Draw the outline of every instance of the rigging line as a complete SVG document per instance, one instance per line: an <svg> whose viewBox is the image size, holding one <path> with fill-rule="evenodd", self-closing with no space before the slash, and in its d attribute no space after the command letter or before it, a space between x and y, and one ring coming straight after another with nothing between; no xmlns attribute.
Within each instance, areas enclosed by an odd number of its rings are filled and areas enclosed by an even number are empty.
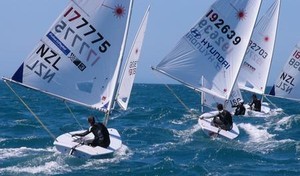
<svg viewBox="0 0 300 176"><path fill-rule="evenodd" d="M277 109L279 108L275 105L277 104L275 104L271 101L270 101L269 97L268 99L266 95L263 95L264 98L270 103L271 103L271 105L275 107ZM282 110L282 113L287 116L289 115Z"/></svg>
<svg viewBox="0 0 300 176"><path fill-rule="evenodd" d="M167 84L164 84L175 97L182 105L192 116L196 116L196 114L191 111L187 106L186 104L185 106L185 104L176 94ZM155 75L159 78L156 73Z"/></svg>
<svg viewBox="0 0 300 176"><path fill-rule="evenodd" d="M64 103L69 111L72 115L75 120L81 129L83 129L82 125L79 123L78 119L77 119L72 111L66 102L66 100L64 100Z"/></svg>
<svg viewBox="0 0 300 176"><path fill-rule="evenodd" d="M176 94L167 84L164 84L171 92L177 99L185 108L190 114L195 115L185 104Z"/></svg>
<svg viewBox="0 0 300 176"><path fill-rule="evenodd" d="M23 100L14 90L7 82L5 79L4 81L9 88L16 96L23 104L36 119L41 125L49 134L56 142L56 138L51 132L43 123L39 118L30 108Z"/></svg>
<svg viewBox="0 0 300 176"><path fill-rule="evenodd" d="M103 123L106 127L109 119L110 112L109 111L105 113L105 117Z"/></svg>

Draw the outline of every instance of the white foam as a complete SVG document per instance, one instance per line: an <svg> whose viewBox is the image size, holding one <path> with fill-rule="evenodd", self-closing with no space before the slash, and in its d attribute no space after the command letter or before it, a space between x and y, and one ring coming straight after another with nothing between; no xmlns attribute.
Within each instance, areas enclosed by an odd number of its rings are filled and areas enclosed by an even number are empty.
<svg viewBox="0 0 300 176"><path fill-rule="evenodd" d="M32 166L32 163L29 163L30 166L13 166L4 168L0 168L0 173L4 173L7 172L15 174L27 173L32 174L44 174L48 175L57 174L64 172L71 172L71 169L68 169L66 166L62 165L61 164L54 161L49 161L51 162L46 162L44 165Z"/></svg>
<svg viewBox="0 0 300 176"><path fill-rule="evenodd" d="M143 150L138 152L144 153L146 155L150 155L164 151L170 150L170 148L174 147L176 144L172 142L165 142L167 143L154 144L149 146L148 149L149 150Z"/></svg>
<svg viewBox="0 0 300 176"><path fill-rule="evenodd" d="M244 145L244 149L250 152L259 152L264 154L272 151L281 146L291 142L293 143L296 141L289 139L277 140L273 137L277 135L268 133L267 128L260 125L255 126L251 124L242 123L238 125L240 128L245 130L248 135L249 133L249 140L241 144Z"/></svg>
<svg viewBox="0 0 300 176"><path fill-rule="evenodd" d="M185 114L184 113L183 118L170 120L172 121L170 122L177 125L181 125L187 122L188 122L196 117L197 119L198 117L199 116L194 116L190 114Z"/></svg>
<svg viewBox="0 0 300 176"><path fill-rule="evenodd" d="M291 122L292 124L291 117L292 116L286 116L288 117L284 117L277 122L276 125L275 130L278 131L282 131L286 129L290 129L291 127Z"/></svg>
<svg viewBox="0 0 300 176"><path fill-rule="evenodd" d="M196 124L191 128L186 130L179 131L173 130L174 135L175 134L182 139L181 141L185 143L192 141L193 138L192 137L193 134L201 129L200 125Z"/></svg>
<svg viewBox="0 0 300 176"><path fill-rule="evenodd" d="M22 147L18 148L8 148L0 149L0 159L3 160L21 158L28 158L29 160L17 164L13 166L11 166L0 168L0 175L9 173L9 175L31 174L40 174L45 175L56 174L60 173L71 172L71 168L70 170L64 163L64 160L59 160L59 158L55 158L58 156L54 147L50 147L45 149L43 148L33 148Z"/></svg>
<svg viewBox="0 0 300 176"><path fill-rule="evenodd" d="M35 148L19 147L21 148L4 148L0 149L0 159L18 158L24 157L30 155L32 155L32 153L43 152L52 152L55 150L48 148L49 149Z"/></svg>
<svg viewBox="0 0 300 176"><path fill-rule="evenodd" d="M0 138L0 142L6 141L8 139L2 138Z"/></svg>
<svg viewBox="0 0 300 176"><path fill-rule="evenodd" d="M178 125L182 125L184 122L181 120L172 120L171 123Z"/></svg>
<svg viewBox="0 0 300 176"><path fill-rule="evenodd" d="M126 145L122 145L122 147L116 152L112 158L102 159L94 159L86 160L84 164L74 167L70 166L65 163L66 160L72 159L72 156L64 155L60 153L53 147L44 149L38 148L38 149L22 147L20 148L12 148L0 149L0 160L17 158L28 157L33 158L26 162L20 163L14 166L10 166L2 168L0 168L0 175L5 174L13 175L28 174L51 175L55 174L59 174L71 172L75 170L88 169L86 168L98 169L102 169L108 165L103 166L103 163L116 163L129 158L133 154ZM48 152L49 154L44 154Z"/></svg>
<svg viewBox="0 0 300 176"><path fill-rule="evenodd" d="M21 124L25 122L28 122L28 119L18 119L13 121L17 124Z"/></svg>
<svg viewBox="0 0 300 176"><path fill-rule="evenodd" d="M90 159L85 161L85 163L79 166L72 168L73 172L75 170L89 169L90 168L94 170L99 170L108 169L106 168L110 166L105 164L106 163L119 163L120 161L128 159L132 154L132 153L127 146L123 144L121 148L115 152L114 156L112 158L100 159Z"/></svg>
<svg viewBox="0 0 300 176"><path fill-rule="evenodd" d="M119 160L123 160L127 159L132 155L133 155L132 151L127 147L129 146L127 146L123 144L122 144L121 148L115 152L115 154L114 158L118 160L119 162Z"/></svg>
<svg viewBox="0 0 300 176"><path fill-rule="evenodd" d="M240 123L238 126L246 131L247 134L249 134L249 142L261 142L266 141L274 137L275 135L268 133L267 129L266 129L261 126L255 126L251 124L247 123Z"/></svg>

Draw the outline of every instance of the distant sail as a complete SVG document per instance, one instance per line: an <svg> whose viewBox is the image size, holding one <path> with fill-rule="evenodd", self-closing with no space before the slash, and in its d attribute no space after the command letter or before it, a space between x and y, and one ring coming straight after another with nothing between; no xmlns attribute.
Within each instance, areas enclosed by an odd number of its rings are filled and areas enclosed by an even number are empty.
<svg viewBox="0 0 300 176"><path fill-rule="evenodd" d="M271 62L273 57L273 53L275 42L276 37L278 20L279 16L280 0L276 0L273 4L262 17L255 27L242 65L238 78L238 84L239 88L252 92L259 94L264 94L268 78Z"/></svg>
<svg viewBox="0 0 300 176"><path fill-rule="evenodd" d="M210 8L203 18L201 18L197 24L189 30L187 34L183 36L176 46L157 66L157 70L182 83L187 86L202 92L208 93L219 98L228 99L232 90L234 84L236 80L241 64L248 45L257 16L260 7L261 1L237 0L217 0ZM209 86L203 85L201 83L202 78L203 78L210 82Z"/></svg>
<svg viewBox="0 0 300 176"><path fill-rule="evenodd" d="M123 73L118 92L117 97L117 101L121 108L125 110L127 109L130 97L131 92L135 77L137 69L139 59L141 51L145 33L147 25L150 7L151 6L149 6L145 13L144 17L137 33L129 55L126 61L125 67L123 71Z"/></svg>
<svg viewBox="0 0 300 176"><path fill-rule="evenodd" d="M116 80L122 54L124 49L127 33L129 17L131 12L131 1L109 0L111 1L96 0L76 0L70 2L67 7L54 23L29 56L24 62L13 76L13 80L20 83L25 86L74 102L101 110L106 111L112 102Z"/></svg>
<svg viewBox="0 0 300 176"><path fill-rule="evenodd" d="M229 111L231 112L234 111L235 108L231 107L237 105L239 101L243 100L243 98L240 90L237 85L235 83L229 98L227 99L222 98L214 96L210 94L206 93L202 93L201 96L201 105L204 106L205 106L211 109L215 109L217 106L217 104L223 104L224 108ZM203 82L203 86L204 85L208 84L208 80L207 82L204 78ZM202 110L203 112L203 109Z"/></svg>
<svg viewBox="0 0 300 176"><path fill-rule="evenodd" d="M228 99L224 99L214 96L210 94L204 93L202 93L201 98L201 105L207 106L208 107L212 109L214 109L216 108L218 103L223 104L224 108L229 111L232 112L236 109L232 106L236 106L243 98L240 89L239 90L237 86L235 83L234 88L233 88L229 98Z"/></svg>
<svg viewBox="0 0 300 176"><path fill-rule="evenodd" d="M300 50L300 43L298 43L295 47L287 61L285 65L281 71L276 81L271 90L270 95L272 95L278 97L285 98L293 100L300 101Z"/></svg>

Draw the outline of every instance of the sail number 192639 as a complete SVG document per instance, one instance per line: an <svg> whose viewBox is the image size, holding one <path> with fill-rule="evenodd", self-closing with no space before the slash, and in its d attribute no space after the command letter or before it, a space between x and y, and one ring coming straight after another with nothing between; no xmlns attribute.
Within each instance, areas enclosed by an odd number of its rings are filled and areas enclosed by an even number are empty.
<svg viewBox="0 0 300 176"><path fill-rule="evenodd" d="M235 45L239 44L241 42L241 38L240 36L236 36L236 32L233 30L232 31L230 25L224 23L226 22L221 18L219 17L218 13L214 12L214 11L212 8L206 15L210 21L214 23L215 27L217 27L222 33L226 35L226 37L230 40L232 40L232 43Z"/></svg>

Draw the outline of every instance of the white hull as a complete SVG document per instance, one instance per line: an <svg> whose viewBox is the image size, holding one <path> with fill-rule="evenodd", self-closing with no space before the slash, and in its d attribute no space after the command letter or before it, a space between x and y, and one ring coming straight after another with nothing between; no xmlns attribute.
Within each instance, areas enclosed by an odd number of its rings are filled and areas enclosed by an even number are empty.
<svg viewBox="0 0 300 176"><path fill-rule="evenodd" d="M73 137L70 135L77 133L81 133L85 131L85 130L69 132L70 133L65 133L57 137L54 143L55 146L58 151L64 154L72 155L77 157L80 158L105 158L112 157L115 151L116 151L121 148L122 144L121 138L120 135L116 129L110 128L108 129L110 136L110 145L108 148L98 147L100 146L94 147L86 145L88 143L92 141L94 137L95 136L91 133L84 137Z"/></svg>
<svg viewBox="0 0 300 176"><path fill-rule="evenodd" d="M260 112L252 110L251 110L249 105L247 104L245 105L246 111L245 116L257 117L261 117L272 116L277 115L277 114L282 112L283 110L281 108L273 109L270 108L268 103L266 102L262 102L261 110Z"/></svg>
<svg viewBox="0 0 300 176"><path fill-rule="evenodd" d="M211 117L217 114L217 111L211 111L213 112L208 112L201 115L200 117L204 117L204 119L200 119L199 117L198 123L200 126L203 132L207 135L213 137L221 136L226 138L228 139L232 139L236 138L239 134L239 130L236 124L234 122L233 124L233 128L230 130L229 131L223 130L211 125L211 120L212 122L213 118L206 119L206 118Z"/></svg>

